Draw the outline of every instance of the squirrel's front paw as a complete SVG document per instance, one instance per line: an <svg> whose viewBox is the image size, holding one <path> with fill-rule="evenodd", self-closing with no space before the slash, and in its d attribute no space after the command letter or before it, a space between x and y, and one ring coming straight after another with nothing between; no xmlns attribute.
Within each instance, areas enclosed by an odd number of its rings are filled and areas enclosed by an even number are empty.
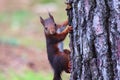
<svg viewBox="0 0 120 80"><path fill-rule="evenodd" d="M68 32L71 32L73 30L72 26L68 26Z"/></svg>

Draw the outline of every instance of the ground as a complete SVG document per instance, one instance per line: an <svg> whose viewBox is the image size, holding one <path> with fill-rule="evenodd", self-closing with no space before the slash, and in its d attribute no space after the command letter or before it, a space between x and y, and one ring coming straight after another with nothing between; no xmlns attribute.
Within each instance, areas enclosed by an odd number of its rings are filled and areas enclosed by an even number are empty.
<svg viewBox="0 0 120 80"><path fill-rule="evenodd" d="M47 55L44 51L42 52L36 49L23 47L24 46L13 46L5 44L0 44L0 49L1 53L0 60L1 65L0 63L0 69L3 69L4 71L9 68L11 68L17 70L22 70L26 68L29 68L35 71L39 71L44 70L48 71L50 70L50 66L48 61L47 59Z"/></svg>

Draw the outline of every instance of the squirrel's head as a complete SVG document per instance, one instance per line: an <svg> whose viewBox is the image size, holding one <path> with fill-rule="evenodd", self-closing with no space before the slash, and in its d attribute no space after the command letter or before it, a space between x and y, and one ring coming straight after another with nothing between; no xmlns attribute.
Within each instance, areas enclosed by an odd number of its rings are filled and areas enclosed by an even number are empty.
<svg viewBox="0 0 120 80"><path fill-rule="evenodd" d="M41 17L40 16L40 20L44 28L45 34L48 35L54 35L56 33L57 29L56 23L55 22L53 17L49 12L49 18L45 19L45 20Z"/></svg>

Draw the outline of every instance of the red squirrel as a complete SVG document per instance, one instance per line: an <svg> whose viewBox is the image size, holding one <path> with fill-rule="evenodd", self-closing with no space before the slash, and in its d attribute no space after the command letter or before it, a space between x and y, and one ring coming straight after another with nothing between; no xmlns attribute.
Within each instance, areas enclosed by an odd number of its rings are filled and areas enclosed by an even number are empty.
<svg viewBox="0 0 120 80"><path fill-rule="evenodd" d="M45 19L45 20L41 17L40 16L40 20L44 28L44 31L46 39L46 43L47 49L48 59L54 71L54 76L53 80L62 80L61 75L62 71L65 71L66 73L70 73L70 51L66 49L63 50L63 52L60 51L58 47L58 43L59 43L64 40L68 33L72 31L72 27L70 26L68 26L66 25L68 25L68 21L65 21L63 24L59 25L55 23L53 16L49 13L49 18ZM57 34L57 29L61 27L63 27L61 26L67 26L64 30L62 32L58 33Z"/></svg>

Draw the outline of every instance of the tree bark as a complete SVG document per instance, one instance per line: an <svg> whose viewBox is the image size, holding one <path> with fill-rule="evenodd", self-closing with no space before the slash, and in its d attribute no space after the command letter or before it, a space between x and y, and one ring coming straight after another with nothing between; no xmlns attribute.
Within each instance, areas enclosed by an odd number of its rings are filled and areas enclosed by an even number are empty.
<svg viewBox="0 0 120 80"><path fill-rule="evenodd" d="M71 52L71 57L72 67L70 80L120 80L120 0L67 0L67 5L70 7L66 9L68 10L67 11L69 22L69 26L70 24L73 28L73 31L70 36L71 40L70 44Z"/></svg>

